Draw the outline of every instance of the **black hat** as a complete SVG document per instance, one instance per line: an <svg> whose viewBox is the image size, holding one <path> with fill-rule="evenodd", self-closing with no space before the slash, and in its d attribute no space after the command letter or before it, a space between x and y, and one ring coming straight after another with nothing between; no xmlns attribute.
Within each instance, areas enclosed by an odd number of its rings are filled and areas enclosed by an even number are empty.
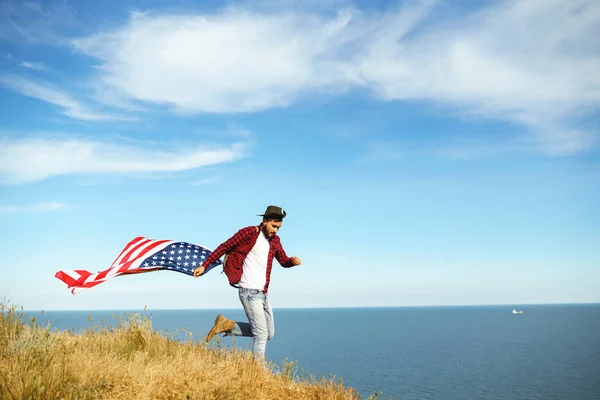
<svg viewBox="0 0 600 400"><path fill-rule="evenodd" d="M264 213L265 214L260 214L257 216L272 216L277 217L282 219L286 216L286 212L280 207L272 205L269 205Z"/></svg>

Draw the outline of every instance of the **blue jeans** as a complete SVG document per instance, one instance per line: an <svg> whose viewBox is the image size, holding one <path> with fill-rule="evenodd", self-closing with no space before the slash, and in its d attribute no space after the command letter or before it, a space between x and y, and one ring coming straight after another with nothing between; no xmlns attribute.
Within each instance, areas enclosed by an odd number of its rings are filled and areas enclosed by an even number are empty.
<svg viewBox="0 0 600 400"><path fill-rule="evenodd" d="M268 340L272 339L274 335L274 322L272 309L266 294L259 290L251 289L239 288L239 297L249 322L237 322L229 335L253 337L253 355L258 358L264 358L267 339Z"/></svg>

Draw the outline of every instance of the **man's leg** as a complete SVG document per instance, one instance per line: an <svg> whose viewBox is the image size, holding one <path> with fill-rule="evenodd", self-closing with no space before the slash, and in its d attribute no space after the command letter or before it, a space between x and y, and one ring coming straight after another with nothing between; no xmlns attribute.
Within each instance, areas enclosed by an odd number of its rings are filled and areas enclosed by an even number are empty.
<svg viewBox="0 0 600 400"><path fill-rule="evenodd" d="M229 320L222 315L220 313L216 318L213 326L205 338L206 342L209 342L216 334L232 332L235 326L235 321Z"/></svg>
<svg viewBox="0 0 600 400"><path fill-rule="evenodd" d="M258 290L239 288L239 296L249 322L237 322L229 335L242 336L249 336L253 337L253 353L256 358L264 358L266 342L274 334L272 312L270 309L270 317L267 316L267 302L265 294Z"/></svg>
<svg viewBox="0 0 600 400"><path fill-rule="evenodd" d="M268 298L268 295L265 295L265 302L264 309L266 318L267 328L267 340L271 340L274 336L275 331L274 324L274 318L273 313L270 302Z"/></svg>

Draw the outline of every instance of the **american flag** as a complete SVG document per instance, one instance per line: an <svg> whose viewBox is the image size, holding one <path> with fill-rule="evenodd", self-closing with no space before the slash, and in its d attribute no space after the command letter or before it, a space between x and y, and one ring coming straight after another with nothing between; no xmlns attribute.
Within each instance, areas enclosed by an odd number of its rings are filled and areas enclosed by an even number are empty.
<svg viewBox="0 0 600 400"><path fill-rule="evenodd" d="M73 294L77 293L95 286L109 279L120 275L150 272L160 270L167 270L179 272L193 276L193 269L201 265L210 254L210 250L200 245L183 242L177 242L169 240L156 240L143 237L137 237L127 244L109 268L103 271L95 272L84 270L78 270L58 271L54 276L67 284ZM205 273L222 263L219 259L206 268Z"/></svg>

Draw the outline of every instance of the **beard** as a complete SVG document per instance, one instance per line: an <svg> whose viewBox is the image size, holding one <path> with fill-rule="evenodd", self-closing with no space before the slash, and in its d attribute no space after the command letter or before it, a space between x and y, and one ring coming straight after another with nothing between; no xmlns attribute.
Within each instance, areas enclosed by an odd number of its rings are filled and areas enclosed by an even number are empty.
<svg viewBox="0 0 600 400"><path fill-rule="evenodd" d="M262 229L263 234L268 238L272 237L276 233L272 232L274 233L269 233L269 231L268 231L266 226L263 226Z"/></svg>

